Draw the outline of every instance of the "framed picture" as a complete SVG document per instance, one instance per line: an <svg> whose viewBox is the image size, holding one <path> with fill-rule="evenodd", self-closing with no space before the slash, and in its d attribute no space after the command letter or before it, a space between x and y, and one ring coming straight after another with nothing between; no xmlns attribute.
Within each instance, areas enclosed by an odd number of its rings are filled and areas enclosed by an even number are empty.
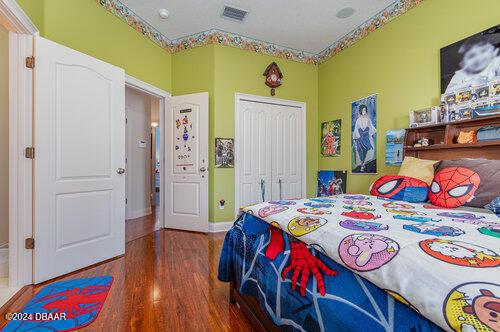
<svg viewBox="0 0 500 332"><path fill-rule="evenodd" d="M352 132L352 160L351 158L352 173L359 174L373 174L377 172L376 147L376 103L377 95L374 94L365 98L352 102L352 120L351 124Z"/></svg>
<svg viewBox="0 0 500 332"><path fill-rule="evenodd" d="M324 170L318 172L318 177L317 196L322 197L336 195L346 193L347 175L347 171L342 171Z"/></svg>
<svg viewBox="0 0 500 332"><path fill-rule="evenodd" d="M427 108L410 112L410 126L411 128L429 125L438 123L439 119L440 107L430 107L432 108Z"/></svg>
<svg viewBox="0 0 500 332"><path fill-rule="evenodd" d="M234 168L234 139L230 138L215 138L215 168Z"/></svg>
<svg viewBox="0 0 500 332"><path fill-rule="evenodd" d="M401 166L403 158L403 148L405 137L406 129L401 129L397 130L386 130L386 151L385 164L391 166Z"/></svg>
<svg viewBox="0 0 500 332"><path fill-rule="evenodd" d="M321 123L321 152L322 156L327 157L339 156L341 151L341 119Z"/></svg>
<svg viewBox="0 0 500 332"><path fill-rule="evenodd" d="M440 51L441 73L441 93L449 93L465 87L486 84L495 77L500 75L500 24L491 28L444 47Z"/></svg>

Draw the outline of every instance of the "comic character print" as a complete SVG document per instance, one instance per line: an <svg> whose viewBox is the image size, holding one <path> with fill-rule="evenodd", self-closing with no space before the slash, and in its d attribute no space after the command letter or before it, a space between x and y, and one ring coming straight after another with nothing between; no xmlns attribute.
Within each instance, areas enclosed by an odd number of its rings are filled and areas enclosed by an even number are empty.
<svg viewBox="0 0 500 332"><path fill-rule="evenodd" d="M403 225L403 229L417 233L422 234L436 236L447 236L454 237L459 236L465 234L465 232L458 228L444 225L443 226L428 222L424 222L420 224Z"/></svg>
<svg viewBox="0 0 500 332"><path fill-rule="evenodd" d="M371 195L398 200L403 200L413 202L421 202L426 201L428 194L428 186L424 181L411 177L387 175L378 179L373 185L370 191Z"/></svg>
<svg viewBox="0 0 500 332"><path fill-rule="evenodd" d="M425 215L425 213L420 211L411 210L399 209L386 209L387 212L400 215L407 216L416 216L420 215L421 216Z"/></svg>
<svg viewBox="0 0 500 332"><path fill-rule="evenodd" d="M316 278L318 292L322 295L326 295L326 288L322 272L327 276L332 276L336 275L336 271L331 269L318 257L313 254L305 243L296 240L289 236L280 229L278 223L271 223L269 229L270 239L264 255L270 260L275 260L277 256L285 251L285 240L288 240L290 249L290 257L287 265L283 270L281 276L284 281L289 273L293 272L291 279L291 289L299 291L303 298L306 294L307 284L311 274ZM299 287L297 290L297 284Z"/></svg>
<svg viewBox="0 0 500 332"><path fill-rule="evenodd" d="M347 212L342 212L342 215L350 218L366 220L372 220L377 219L382 217L380 215L376 215L370 212L362 212L354 211L351 211Z"/></svg>
<svg viewBox="0 0 500 332"><path fill-rule="evenodd" d="M389 202L393 200L389 198L385 198L383 197L377 196L377 198L378 200L387 201Z"/></svg>
<svg viewBox="0 0 500 332"><path fill-rule="evenodd" d="M313 208L329 208L333 207L333 204L327 203L321 203L311 202L307 202L303 204L305 206Z"/></svg>
<svg viewBox="0 0 500 332"><path fill-rule="evenodd" d="M382 206L388 209L414 209L414 206L409 204L398 202L391 201L393 202L384 203Z"/></svg>
<svg viewBox="0 0 500 332"><path fill-rule="evenodd" d="M400 302L416 311L420 313L421 312L408 301L408 300L398 293L394 291L389 290L385 290L387 293L396 299Z"/></svg>
<svg viewBox="0 0 500 332"><path fill-rule="evenodd" d="M467 168L461 167L447 167L436 173L430 188L429 198L432 204L443 207L450 208L458 207L472 200L480 184L481 180L479 174Z"/></svg>
<svg viewBox="0 0 500 332"><path fill-rule="evenodd" d="M500 331L500 284L485 282L472 282L462 284L454 288L447 296L443 304L443 313L447 323L452 330L457 332L468 331Z"/></svg>
<svg viewBox="0 0 500 332"><path fill-rule="evenodd" d="M346 219L348 220L344 220L339 223L341 227L352 230L359 231L378 231L390 229L387 225L379 223L364 221Z"/></svg>
<svg viewBox="0 0 500 332"><path fill-rule="evenodd" d="M373 208L369 208L360 206L356 206L344 205L343 208L349 210L359 212L372 212L376 210Z"/></svg>
<svg viewBox="0 0 500 332"><path fill-rule="evenodd" d="M459 241L454 241L435 238L437 239L428 239L419 242L419 245L422 250L429 255L437 259L451 264L476 268L484 268L500 266L500 258L497 253L489 249L477 245Z"/></svg>
<svg viewBox="0 0 500 332"><path fill-rule="evenodd" d="M263 218L288 210L288 206L280 205L269 205L259 209L258 213L259 217Z"/></svg>
<svg viewBox="0 0 500 332"><path fill-rule="evenodd" d="M350 268L357 271L368 271L376 269L387 263L395 257L399 250L399 245L391 239L383 236L366 233L354 234L345 237L341 242L338 249L340 257L344 264Z"/></svg>
<svg viewBox="0 0 500 332"><path fill-rule="evenodd" d="M373 204L369 201L363 200L344 200L343 203L346 204L354 206L370 206Z"/></svg>
<svg viewBox="0 0 500 332"><path fill-rule="evenodd" d="M369 197L362 195L344 195L343 198L347 200L365 200L369 199Z"/></svg>
<svg viewBox="0 0 500 332"><path fill-rule="evenodd" d="M483 219L486 217L482 216L476 216L475 214L466 212L443 212L436 215L446 217L457 219L474 220Z"/></svg>
<svg viewBox="0 0 500 332"><path fill-rule="evenodd" d="M316 197L318 198L310 198L309 200L314 202L323 203L328 203L332 204L336 202L335 201L334 199L321 197Z"/></svg>
<svg viewBox="0 0 500 332"><path fill-rule="evenodd" d="M438 206L437 206L430 204L424 204L423 207L427 209L436 209L440 210L449 209L447 208L442 207Z"/></svg>
<svg viewBox="0 0 500 332"><path fill-rule="evenodd" d="M500 225L496 224L498 225L492 226L487 227L489 226L479 228L478 231L482 234L495 237L498 238L500 238Z"/></svg>
<svg viewBox="0 0 500 332"><path fill-rule="evenodd" d="M440 219L434 219L430 217L419 216L415 215L394 215L393 218L395 219L407 221L419 222L423 223L424 222L439 222L442 220Z"/></svg>
<svg viewBox="0 0 500 332"><path fill-rule="evenodd" d="M291 234L296 237L300 237L301 236L309 233L313 231L327 223L327 219L315 217L308 216L303 217L297 217L291 220L288 224L288 229Z"/></svg>
<svg viewBox="0 0 500 332"><path fill-rule="evenodd" d="M269 204L280 205L295 205L296 203L295 201L291 200L278 200L274 201L270 201Z"/></svg>
<svg viewBox="0 0 500 332"><path fill-rule="evenodd" d="M326 210L322 210L317 208L309 208L303 207L305 208L301 208L297 209L297 211L303 214L318 215L331 214L331 212Z"/></svg>

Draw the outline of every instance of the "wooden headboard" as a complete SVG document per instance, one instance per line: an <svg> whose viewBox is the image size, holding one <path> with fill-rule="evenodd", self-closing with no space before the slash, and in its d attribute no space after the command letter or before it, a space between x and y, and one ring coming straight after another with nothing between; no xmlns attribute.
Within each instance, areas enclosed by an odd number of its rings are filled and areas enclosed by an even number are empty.
<svg viewBox="0 0 500 332"><path fill-rule="evenodd" d="M500 140L480 142L467 144L460 144L456 142L460 131L476 131L480 128L488 126L500 126L500 115L495 115L481 118L445 123L415 128L407 128L404 147L404 155L423 159L438 160L446 160L466 158L475 158L500 159ZM425 147L415 147L412 145L420 138L426 138L432 141L432 145Z"/></svg>

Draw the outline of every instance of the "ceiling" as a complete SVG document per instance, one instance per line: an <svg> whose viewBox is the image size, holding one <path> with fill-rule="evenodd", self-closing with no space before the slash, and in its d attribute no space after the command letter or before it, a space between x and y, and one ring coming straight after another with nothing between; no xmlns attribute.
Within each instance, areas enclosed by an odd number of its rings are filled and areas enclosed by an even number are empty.
<svg viewBox="0 0 500 332"><path fill-rule="evenodd" d="M315 54L320 52L395 2L395 0L278 0L268 1L258 0L121 0L122 3L170 40L174 40L201 32L214 29L225 31L293 49ZM220 17L225 4L249 12L243 23L231 21ZM337 11L346 7L351 7L355 9L354 15L345 19L336 18ZM158 12L162 8L169 9L170 16L167 20L160 19Z"/></svg>

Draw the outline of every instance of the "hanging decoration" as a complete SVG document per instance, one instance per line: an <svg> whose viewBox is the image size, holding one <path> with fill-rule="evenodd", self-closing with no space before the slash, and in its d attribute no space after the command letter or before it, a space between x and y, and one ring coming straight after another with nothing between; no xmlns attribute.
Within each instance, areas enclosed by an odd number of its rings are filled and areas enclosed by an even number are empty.
<svg viewBox="0 0 500 332"><path fill-rule="evenodd" d="M275 88L281 86L281 81L283 77L283 75L280 69L276 63L277 62L272 62L266 69L264 73L263 74L266 78L265 84L269 87L271 88L271 95L274 96L275 94Z"/></svg>

